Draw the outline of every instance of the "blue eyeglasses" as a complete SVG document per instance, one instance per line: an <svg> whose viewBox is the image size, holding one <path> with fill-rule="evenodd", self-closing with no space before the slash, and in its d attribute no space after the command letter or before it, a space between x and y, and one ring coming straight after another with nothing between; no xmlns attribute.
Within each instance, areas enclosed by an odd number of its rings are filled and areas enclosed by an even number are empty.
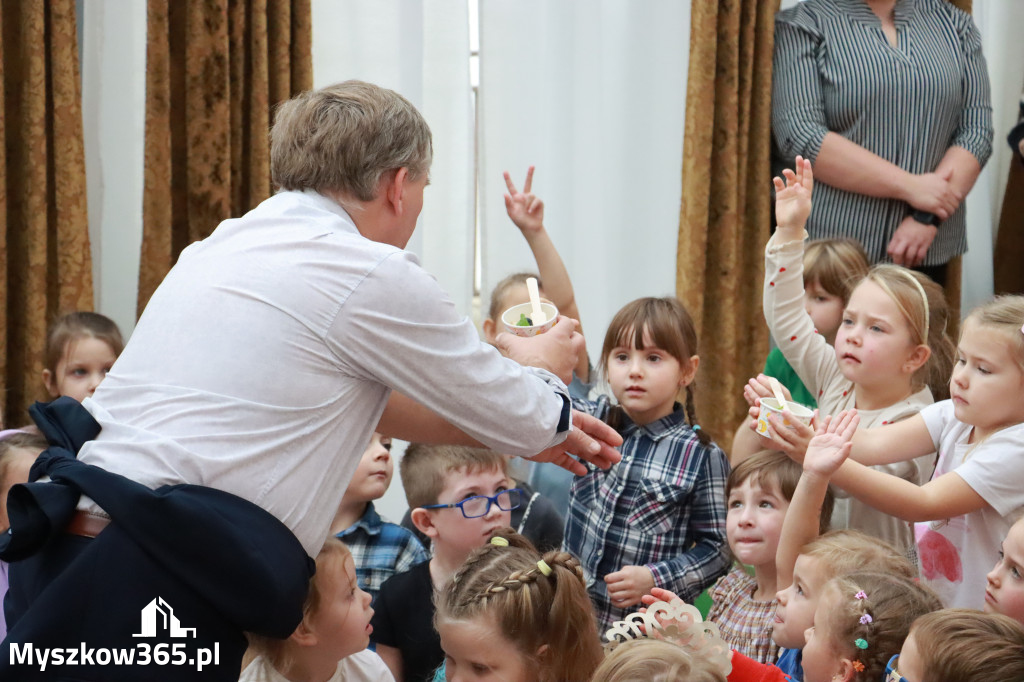
<svg viewBox="0 0 1024 682"><path fill-rule="evenodd" d="M491 505L495 503L501 511L510 511L520 507L520 496L523 491L517 488L502 491L492 496L478 495L469 497L457 503L445 504L424 505L422 509L438 509L459 508L465 518L476 518L486 516L491 509Z"/></svg>
<svg viewBox="0 0 1024 682"><path fill-rule="evenodd" d="M909 682L899 672L896 666L897 659L899 658L899 653L891 657L886 666L886 673L885 682Z"/></svg>

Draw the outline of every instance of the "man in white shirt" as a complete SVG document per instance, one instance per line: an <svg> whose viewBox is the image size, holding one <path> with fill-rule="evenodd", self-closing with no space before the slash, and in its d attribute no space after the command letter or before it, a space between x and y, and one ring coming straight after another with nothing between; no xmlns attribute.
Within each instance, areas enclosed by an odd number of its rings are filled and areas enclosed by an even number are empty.
<svg viewBox="0 0 1024 682"><path fill-rule="evenodd" d="M412 105L396 93L365 83L352 81L299 95L279 108L272 134L272 174L281 191L241 218L224 221L210 237L187 248L152 297L125 350L86 408L103 429L80 449L79 460L153 488L188 483L228 492L269 512L293 532L309 556L317 555L347 484L373 431L408 440L483 444L505 453L532 456L583 473L584 467L566 451L605 467L618 460L618 436L603 423L570 409L566 387L582 340L571 320L563 317L549 333L528 339L506 335L498 342L511 361L480 341L473 326L405 248L420 212L432 154L429 127ZM84 537L100 534L108 521L102 508L84 495L67 531ZM60 575L68 554L43 562L47 575ZM126 624L139 615L133 604L123 616ZM130 628L110 613L110 627ZM188 626L188 613L175 615ZM29 605L37 595L26 588Z"/></svg>

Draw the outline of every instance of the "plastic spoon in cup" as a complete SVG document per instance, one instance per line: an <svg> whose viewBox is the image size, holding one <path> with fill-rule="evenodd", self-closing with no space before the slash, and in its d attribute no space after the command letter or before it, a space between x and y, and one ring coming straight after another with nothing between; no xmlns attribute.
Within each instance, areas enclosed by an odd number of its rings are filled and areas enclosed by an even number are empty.
<svg viewBox="0 0 1024 682"><path fill-rule="evenodd" d="M532 312L531 319L534 326L543 325L547 320L546 315L541 307L537 278L529 277L526 281Z"/></svg>
<svg viewBox="0 0 1024 682"><path fill-rule="evenodd" d="M768 377L770 386L774 396L778 402L780 410L786 410L787 406L787 401L785 397L781 386L775 377Z"/></svg>

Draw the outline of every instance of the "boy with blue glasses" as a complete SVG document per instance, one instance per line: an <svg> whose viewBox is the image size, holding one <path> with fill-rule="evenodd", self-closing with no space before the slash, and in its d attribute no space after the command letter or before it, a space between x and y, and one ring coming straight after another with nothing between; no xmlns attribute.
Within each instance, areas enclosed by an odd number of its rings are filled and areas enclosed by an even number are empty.
<svg viewBox="0 0 1024 682"><path fill-rule="evenodd" d="M519 506L521 490L510 487L506 458L490 450L460 446L411 444L400 462L400 475L415 527L430 539L433 552L431 559L387 580L382 586L375 605L372 640L378 653L391 670L397 682L413 682L433 679L434 670L445 660L439 637L433 627L433 592L442 588L475 548L486 543L493 531L511 524L510 512Z"/></svg>

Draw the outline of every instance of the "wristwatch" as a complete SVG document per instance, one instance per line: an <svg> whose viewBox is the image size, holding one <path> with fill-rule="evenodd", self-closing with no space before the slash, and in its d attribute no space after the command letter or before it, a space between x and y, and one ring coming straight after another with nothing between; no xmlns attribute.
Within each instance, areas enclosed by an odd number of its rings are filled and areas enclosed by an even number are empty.
<svg viewBox="0 0 1024 682"><path fill-rule="evenodd" d="M937 215L921 210L915 210L909 215L917 222L924 224L938 226L941 222Z"/></svg>

